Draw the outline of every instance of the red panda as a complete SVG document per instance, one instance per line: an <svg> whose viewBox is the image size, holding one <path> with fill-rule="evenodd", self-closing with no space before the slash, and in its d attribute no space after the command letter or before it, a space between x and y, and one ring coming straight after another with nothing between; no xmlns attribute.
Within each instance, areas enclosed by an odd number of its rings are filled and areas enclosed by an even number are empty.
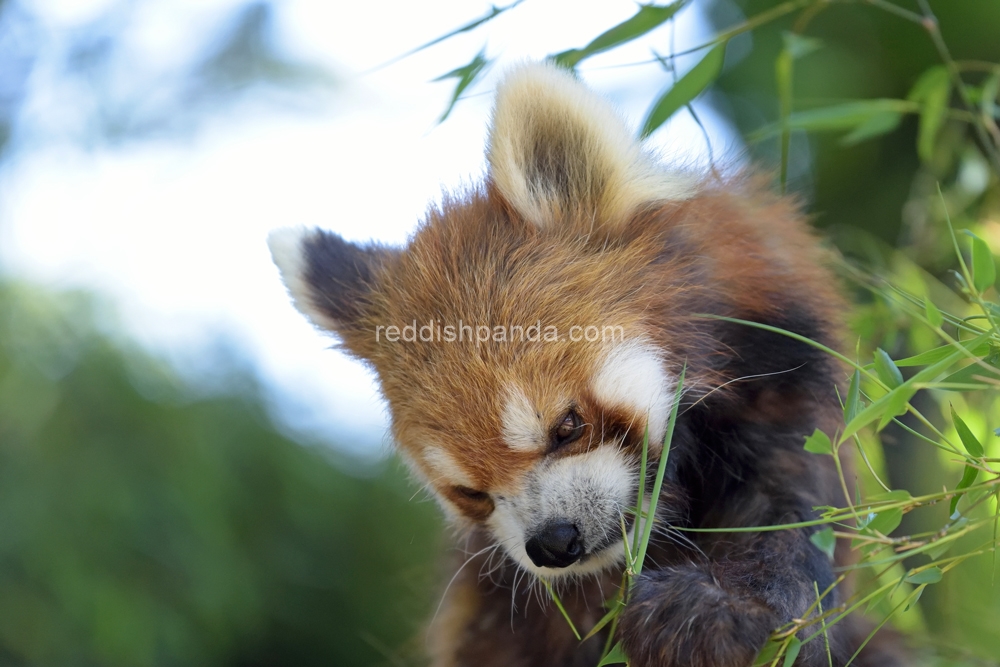
<svg viewBox="0 0 1000 667"><path fill-rule="evenodd" d="M833 434L841 417L835 388L844 373L830 357L793 338L704 315L744 319L787 330L836 348L844 309L823 255L795 202L771 194L753 178L711 178L663 167L635 141L610 105L566 72L548 64L529 64L511 71L498 88L490 129L486 181L434 207L404 248L352 244L325 230L285 229L272 232L269 246L295 304L315 325L338 336L344 350L372 365L387 400L398 450L454 523L468 533L468 560L459 563L432 627L430 650L433 667L595 667L610 630L581 643L549 600L528 583L543 578L558 587L567 612L578 628L593 628L620 583L624 558L622 524L632 536L638 487L652 488L651 479L639 479L642 444L648 433L650 472L656 467L682 367L687 373L646 567L634 583L616 632L633 667L748 667L775 628L803 615L848 558L842 543L833 562L808 540L813 529L736 533L684 532L683 528L758 526L809 520L817 507L844 504L832 458L804 452L803 439L817 427ZM828 629L831 664L844 665L867 636L861 622L850 617ZM890 646L875 641L853 664L888 666L902 664ZM804 644L795 665L828 665L827 646L822 640ZM848 593L843 583L825 601L839 605Z"/></svg>

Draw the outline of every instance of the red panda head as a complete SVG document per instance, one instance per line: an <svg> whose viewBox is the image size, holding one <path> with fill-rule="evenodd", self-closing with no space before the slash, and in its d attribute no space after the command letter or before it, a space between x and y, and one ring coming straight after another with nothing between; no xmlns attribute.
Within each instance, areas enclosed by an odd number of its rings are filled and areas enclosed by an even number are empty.
<svg viewBox="0 0 1000 667"><path fill-rule="evenodd" d="M637 145L610 106L565 72L548 65L528 65L513 71L500 86L492 119L486 183L433 209L404 249L355 245L322 230L277 230L270 238L271 251L298 308L317 325L340 336L344 349L373 365L391 409L393 433L403 455L452 517L461 523L485 528L512 559L531 572L548 576L593 572L622 561L621 525L636 502L640 452L647 431L653 460L664 434L678 373L687 353L674 343L677 329L690 325L693 268L681 238L665 253L671 231L663 217L694 195L697 184L693 177L659 168Z"/></svg>

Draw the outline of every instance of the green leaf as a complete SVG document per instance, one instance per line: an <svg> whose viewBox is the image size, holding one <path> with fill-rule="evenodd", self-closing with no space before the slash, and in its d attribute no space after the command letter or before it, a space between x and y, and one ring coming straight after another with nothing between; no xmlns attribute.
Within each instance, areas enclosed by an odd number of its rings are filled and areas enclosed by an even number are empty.
<svg viewBox="0 0 1000 667"><path fill-rule="evenodd" d="M898 127L902 119L902 114L896 111L881 111L872 115L852 130L839 141L842 146L852 146L866 140L892 132Z"/></svg>
<svg viewBox="0 0 1000 667"><path fill-rule="evenodd" d="M506 6L500 7L492 6L490 10L485 15L466 24L446 34L434 39L415 48L391 59L375 68L380 69L414 54L444 41L452 37L465 32L471 31L501 14L521 4L524 0L518 0Z"/></svg>
<svg viewBox="0 0 1000 667"><path fill-rule="evenodd" d="M584 47L577 49L572 49L550 56L551 60L561 66L571 69L584 59L611 49L633 40L655 29L670 19L686 4L689 0L678 0L667 5L658 5L650 4L640 5L636 13L632 17L602 33Z"/></svg>
<svg viewBox="0 0 1000 667"><path fill-rule="evenodd" d="M673 406L669 417L658 464L648 510L649 517L655 517L665 473L672 440L685 381L687 366L686 361L682 367L675 391ZM645 555L650 542L651 533L654 521L645 521L643 533L635 559L635 576L640 575L644 564Z"/></svg>
<svg viewBox="0 0 1000 667"><path fill-rule="evenodd" d="M871 99L853 101L831 106L799 111L790 115L787 120L789 128L808 131L838 131L853 130L870 122L874 116L893 113L897 114L912 113L918 110L918 104L904 100L892 99ZM748 138L752 143L779 134L782 129L782 123L774 123L763 127L750 134Z"/></svg>
<svg viewBox="0 0 1000 667"><path fill-rule="evenodd" d="M965 423L958 415L951 405L951 415L957 431L964 446L971 456L978 458L984 456L984 449L982 445Z"/></svg>
<svg viewBox="0 0 1000 667"><path fill-rule="evenodd" d="M904 612L908 611L911 607L917 603L922 595L924 588L922 587L916 590L912 595L913 599L909 601L907 605L904 609Z"/></svg>
<svg viewBox="0 0 1000 667"><path fill-rule="evenodd" d="M647 137L673 115L676 111L690 102L708 87L721 73L724 62L726 42L721 42L709 50L702 59L655 102L648 112L641 130L640 137Z"/></svg>
<svg viewBox="0 0 1000 667"><path fill-rule="evenodd" d="M788 125L788 119L792 113L794 57L786 46L776 59L775 68L776 87L778 92L779 110L779 122L781 126L780 149L780 172L779 176L781 192L786 193L791 131Z"/></svg>
<svg viewBox="0 0 1000 667"><path fill-rule="evenodd" d="M833 455L833 447L830 438L824 432L817 428L812 435L807 437L804 445L804 449L809 452L817 454L824 454Z"/></svg>
<svg viewBox="0 0 1000 667"><path fill-rule="evenodd" d="M874 362L876 373L885 385L891 389L895 389L903 384L903 379L901 373L888 354L880 348L877 348L874 354Z"/></svg>
<svg viewBox="0 0 1000 667"><path fill-rule="evenodd" d="M905 577L905 581L912 584L931 584L940 582L943 577L943 571L938 567L932 567L922 571L909 574Z"/></svg>
<svg viewBox="0 0 1000 667"><path fill-rule="evenodd" d="M955 490L957 492L969 487L975 483L979 473L979 469L975 467L967 465L964 470L963 475ZM954 515L959 501L963 494L956 494L950 501L949 515Z"/></svg>
<svg viewBox="0 0 1000 667"><path fill-rule="evenodd" d="M770 665L774 662L782 645L781 643L770 639L761 649L754 661L752 667L762 667Z"/></svg>
<svg viewBox="0 0 1000 667"><path fill-rule="evenodd" d="M925 314L929 322L935 327L941 327L944 321L943 317L939 310L930 298L926 296L925 301Z"/></svg>
<svg viewBox="0 0 1000 667"><path fill-rule="evenodd" d="M449 116L460 96L475 80L492 61L485 57L486 46L466 65L432 80L438 82L453 78L457 79L455 90L445 111L438 122L442 122Z"/></svg>
<svg viewBox="0 0 1000 667"><path fill-rule="evenodd" d="M844 442L861 428L881 417L880 428L893 419L892 411L904 410L907 403L917 391L914 385L926 382L934 378L958 360L964 358L966 349L975 349L988 339L990 334L987 332L970 341L965 349L953 349L949 354L922 369L910 378L902 385L874 402L862 411L846 425L839 442Z"/></svg>
<svg viewBox="0 0 1000 667"><path fill-rule="evenodd" d="M912 496L908 490L904 489L898 489L869 496L868 499L872 502L891 502L908 501L912 499Z"/></svg>
<svg viewBox="0 0 1000 667"><path fill-rule="evenodd" d="M583 637L581 641L585 641L596 635L599 632L618 616L624 607L624 603L619 598L615 598L611 603L608 611L602 619L589 631Z"/></svg>
<svg viewBox="0 0 1000 667"><path fill-rule="evenodd" d="M804 36L795 32L785 31L782 35L785 50L789 53L792 58L797 60L817 50L823 46L822 40L815 38Z"/></svg>
<svg viewBox="0 0 1000 667"><path fill-rule="evenodd" d="M997 99L1000 94L1000 69L995 69L993 73L984 82L982 88L982 95L980 101L980 108L984 118L996 118L997 109L996 104Z"/></svg>
<svg viewBox="0 0 1000 667"><path fill-rule="evenodd" d="M920 103L920 119L918 132L917 151L920 158L925 162L929 162L933 156L935 141L946 117L951 91L951 78L945 66L939 65L926 70L912 88L908 96L909 100Z"/></svg>
<svg viewBox="0 0 1000 667"><path fill-rule="evenodd" d="M897 367L921 366L936 363L952 355L957 348L951 345L942 345L942 346L932 349L911 357L895 361ZM971 354L976 355L986 355L989 351L989 345L988 341L981 340L976 346L964 348Z"/></svg>
<svg viewBox="0 0 1000 667"><path fill-rule="evenodd" d="M952 540L943 540L925 552L928 557L933 560L936 560L949 551L956 541Z"/></svg>
<svg viewBox="0 0 1000 667"><path fill-rule="evenodd" d="M626 663L627 659L625 655L620 640L609 651L598 664L597 667L601 667L608 665Z"/></svg>
<svg viewBox="0 0 1000 667"><path fill-rule="evenodd" d="M997 369L996 371L988 370L977 363L971 363L943 379L941 383L971 385L977 385L982 388L995 389L1000 381L1000 369L997 365L997 358L992 356L980 360ZM958 391L965 391L968 389L961 389Z"/></svg>
<svg viewBox="0 0 1000 667"><path fill-rule="evenodd" d="M918 390L913 386L908 384L897 387L884 397L886 401L884 405L884 410L876 430L881 431L894 418L907 412L909 403Z"/></svg>
<svg viewBox="0 0 1000 667"><path fill-rule="evenodd" d="M984 240L974 235L969 234L972 236L972 264L974 285L978 292L982 293L996 282L996 268L993 255L989 247Z"/></svg>
<svg viewBox="0 0 1000 667"><path fill-rule="evenodd" d="M578 641L581 641L581 637L572 620L556 592L549 581L541 577L541 581L548 592L551 600L552 600L568 625L570 629Z"/></svg>
<svg viewBox="0 0 1000 667"><path fill-rule="evenodd" d="M852 376L847 395L847 399L844 408L844 417L845 423L850 422L857 415L860 408L860 371L856 369Z"/></svg>
<svg viewBox="0 0 1000 667"><path fill-rule="evenodd" d="M836 537L832 528L828 526L827 527L810 535L810 540L814 546L818 548L832 560L833 558L836 545Z"/></svg>
<svg viewBox="0 0 1000 667"><path fill-rule="evenodd" d="M799 654L803 643L798 638L793 636L789 642L783 662L783 667L792 667Z"/></svg>
<svg viewBox="0 0 1000 667"><path fill-rule="evenodd" d="M901 522L903 514L901 509L897 508L893 508L879 513L867 523L866 529L880 533L887 536L898 527Z"/></svg>

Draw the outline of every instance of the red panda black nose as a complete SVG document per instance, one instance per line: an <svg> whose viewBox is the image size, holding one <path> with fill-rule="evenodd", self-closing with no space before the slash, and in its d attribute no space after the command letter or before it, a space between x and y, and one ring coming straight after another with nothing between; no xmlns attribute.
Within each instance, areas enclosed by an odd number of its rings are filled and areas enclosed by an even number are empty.
<svg viewBox="0 0 1000 667"><path fill-rule="evenodd" d="M583 554L583 547L581 543L579 531L575 525L565 521L555 521L544 525L526 542L525 547L528 556L536 566L543 567L564 568L578 561Z"/></svg>

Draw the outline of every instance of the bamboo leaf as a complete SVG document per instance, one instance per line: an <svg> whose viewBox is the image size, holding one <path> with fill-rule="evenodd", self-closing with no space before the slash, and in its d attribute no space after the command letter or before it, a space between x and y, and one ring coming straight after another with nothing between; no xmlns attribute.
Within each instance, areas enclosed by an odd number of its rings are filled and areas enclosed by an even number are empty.
<svg viewBox="0 0 1000 667"><path fill-rule="evenodd" d="M651 535L666 469L672 438L677 420L678 410L683 392L687 366L685 362L677 382L672 409L668 421L653 488L648 510L649 519L643 524L643 535L635 561L635 575L638 576L642 570Z"/></svg>
<svg viewBox="0 0 1000 667"><path fill-rule="evenodd" d="M524 0L516 0L515 2L503 7L492 6L490 10L483 16L459 27L446 34L432 40L391 59L374 69L380 69L444 41L452 37L465 32L471 31L501 14L521 4Z"/></svg>
<svg viewBox="0 0 1000 667"><path fill-rule="evenodd" d="M642 137L647 137L671 117L676 111L690 102L708 87L721 73L724 62L726 42L721 42L715 46L689 71L668 90L659 97L648 112L640 133Z"/></svg>
<svg viewBox="0 0 1000 667"><path fill-rule="evenodd" d="M926 70L911 89L907 99L920 103L920 116L917 145L917 152L922 161L929 162L933 156L935 141L946 117L948 104L951 93L951 78L945 66L941 65Z"/></svg>
<svg viewBox="0 0 1000 667"><path fill-rule="evenodd" d="M892 419L907 412L909 402L917 392L916 386L908 385L901 385L894 389L885 397L887 400L878 425L876 430L880 431L885 428Z"/></svg>
<svg viewBox="0 0 1000 667"><path fill-rule="evenodd" d="M951 414L955 427L964 446L971 456L978 458L984 456L984 449L982 445L966 424L958 415L951 405Z"/></svg>
<svg viewBox="0 0 1000 667"><path fill-rule="evenodd" d="M670 19L686 4L689 0L678 0L667 5L641 4L636 13L630 18L602 33L585 46L578 49L572 49L550 56L551 60L561 66L571 69L585 59L616 47L633 40L655 29Z"/></svg>
<svg viewBox="0 0 1000 667"><path fill-rule="evenodd" d="M979 473L979 469L975 467L967 465L964 470L963 475L955 490L957 492L967 488L975 483ZM963 494L956 494L951 500L950 504L949 515L954 515L959 501Z"/></svg>
<svg viewBox="0 0 1000 667"><path fill-rule="evenodd" d="M788 120L792 112L792 97L793 64L794 58L787 46L780 54L775 63L775 75L779 104L779 122L781 127L780 146L780 170L779 179L782 194L786 191L791 132L788 124Z"/></svg>
<svg viewBox="0 0 1000 667"><path fill-rule="evenodd" d="M944 321L943 317L939 310L930 298L928 296L925 300L925 314L929 322L935 327L941 327Z"/></svg>
<svg viewBox="0 0 1000 667"><path fill-rule="evenodd" d="M866 530L875 531L887 536L898 527L901 522L903 514L901 509L897 508L893 508L879 513L867 523Z"/></svg>
<svg viewBox="0 0 1000 667"><path fill-rule="evenodd" d="M998 365L1000 359L992 355L980 360L997 370L989 370L977 363L972 363L944 378L941 382L946 384L967 385L976 385L984 389L996 389L1000 379L1000 369ZM962 391L969 390L968 386Z"/></svg>
<svg viewBox="0 0 1000 667"><path fill-rule="evenodd" d="M911 357L895 361L897 367L921 366L935 363L952 355L956 348L951 345L943 345ZM981 356L989 353L989 345L988 341L982 340L977 345L964 348L972 355Z"/></svg>
<svg viewBox="0 0 1000 667"><path fill-rule="evenodd" d="M789 642L783 662L783 667L792 667L800 652L803 643L798 638L793 636Z"/></svg>
<svg viewBox="0 0 1000 667"><path fill-rule="evenodd" d="M997 99L1000 94L1000 69L995 69L993 73L984 81L982 88L982 93L980 101L980 108L984 118L996 118L997 108L996 103Z"/></svg>
<svg viewBox="0 0 1000 667"><path fill-rule="evenodd" d="M852 377L847 394L847 398L844 409L844 417L845 423L849 423L857 415L860 408L860 371L856 369Z"/></svg>
<svg viewBox="0 0 1000 667"><path fill-rule="evenodd" d="M896 489L891 491L881 493L869 496L868 499L873 502L891 502L908 501L912 499L912 496L908 490L904 489Z"/></svg>
<svg viewBox="0 0 1000 667"><path fill-rule="evenodd" d="M827 527L810 535L810 539L811 543L827 555L829 559L833 560L836 543L836 537L832 528L828 526Z"/></svg>
<svg viewBox="0 0 1000 667"><path fill-rule="evenodd" d="M974 285L978 292L982 293L996 282L996 268L993 255L989 247L984 240L974 235L969 234L972 236L972 259L973 279Z"/></svg>
<svg viewBox="0 0 1000 667"><path fill-rule="evenodd" d="M597 667L603 667L607 665L626 663L627 659L622 648L621 642L617 642L603 658L598 664Z"/></svg>
<svg viewBox="0 0 1000 667"><path fill-rule="evenodd" d="M833 455L833 447L830 438L824 432L817 428L812 434L806 438L804 449L809 452L817 454L824 454Z"/></svg>
<svg viewBox="0 0 1000 667"><path fill-rule="evenodd" d="M989 333L985 333L969 342L966 348L960 349L954 349L947 355L930 365L922 369L901 385L876 401L863 410L847 424L840 438L840 442L844 442L860 429L881 417L880 429L891 420L894 415L884 416L891 411L897 411L904 408L909 400L917 391L914 385L931 380L941 373L958 360L965 357L966 349L974 349L984 343L989 338Z"/></svg>
<svg viewBox="0 0 1000 667"><path fill-rule="evenodd" d="M569 626L572 632L578 641L580 641L581 637L572 620L557 594L549 581L543 578L538 579L541 581L548 592L550 597Z"/></svg>
<svg viewBox="0 0 1000 667"><path fill-rule="evenodd" d="M905 581L912 584L931 584L940 582L943 577L943 571L938 567L931 567L931 568L907 575Z"/></svg>
<svg viewBox="0 0 1000 667"><path fill-rule="evenodd" d="M782 35L784 50L788 52L793 59L797 60L816 51L823 46L822 40L816 38L804 36L795 32L785 31Z"/></svg>
<svg viewBox="0 0 1000 667"><path fill-rule="evenodd" d="M839 141L842 146L851 146L872 138L894 131L899 125L903 116L899 111L881 111L872 115L852 130Z"/></svg>
<svg viewBox="0 0 1000 667"><path fill-rule="evenodd" d="M772 665L775 661L782 646L782 643L771 639L761 649L754 661L752 667L763 667Z"/></svg>
<svg viewBox="0 0 1000 667"><path fill-rule="evenodd" d="M790 115L787 121L789 128L807 131L838 131L853 130L872 121L873 117L880 115L914 113L920 108L917 104L910 101L894 99L871 99L854 101L831 106L795 112ZM774 123L763 127L747 136L752 143L781 133L782 123Z"/></svg>
<svg viewBox="0 0 1000 667"><path fill-rule="evenodd" d="M615 599L612 603L610 610L605 615L586 635L584 635L581 641L585 641L594 636L616 618L624 607L624 605L620 599Z"/></svg>
<svg viewBox="0 0 1000 667"><path fill-rule="evenodd" d="M894 389L903 384L903 379L901 374L889 355L881 348L877 348L874 355L874 364L876 372L879 377L890 389Z"/></svg>
<svg viewBox="0 0 1000 667"><path fill-rule="evenodd" d="M454 92L445 111L438 122L443 122L450 114L462 93L468 88L492 61L485 57L486 46L467 64L432 80L438 82L453 78L457 80Z"/></svg>

